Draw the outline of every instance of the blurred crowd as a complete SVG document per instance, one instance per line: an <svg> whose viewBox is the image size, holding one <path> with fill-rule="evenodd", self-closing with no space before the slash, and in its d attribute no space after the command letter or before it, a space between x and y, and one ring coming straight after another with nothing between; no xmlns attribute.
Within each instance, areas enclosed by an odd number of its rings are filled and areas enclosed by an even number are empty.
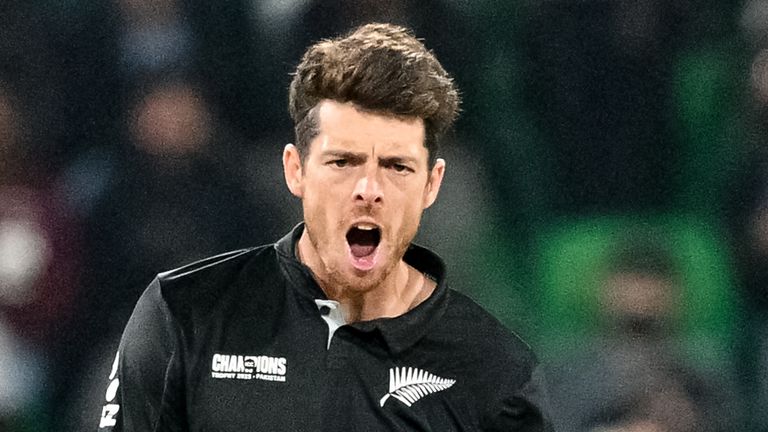
<svg viewBox="0 0 768 432"><path fill-rule="evenodd" d="M531 342L548 371L553 416L560 431L768 431L768 264L768 0L225 0L153 0L0 2L0 431L96 430L115 347L136 300L155 274L216 253L275 241L300 220L300 207L283 185L279 154L293 136L286 108L289 76L307 44L372 20L410 26L454 76L463 96L462 117L441 151L449 166L440 199L425 215L418 241L438 251L448 262L450 285L470 295Z"/></svg>

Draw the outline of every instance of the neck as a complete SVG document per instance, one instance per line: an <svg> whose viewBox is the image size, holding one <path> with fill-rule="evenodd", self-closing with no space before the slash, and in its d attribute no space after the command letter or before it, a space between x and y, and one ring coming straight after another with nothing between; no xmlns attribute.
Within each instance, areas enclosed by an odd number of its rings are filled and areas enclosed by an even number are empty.
<svg viewBox="0 0 768 432"><path fill-rule="evenodd" d="M367 321L379 318L400 316L414 308L429 297L435 287L435 283L430 280L417 270L401 260L398 264L395 271L381 284L371 289L363 291L358 291L353 288L340 290L326 289L326 294L334 292L334 300L339 301L348 322Z"/></svg>
<svg viewBox="0 0 768 432"><path fill-rule="evenodd" d="M339 302L346 321L350 323L389 317L397 317L409 311L428 298L436 287L436 283L411 266L401 259L394 267L379 283L371 287L363 288L335 283L328 276L323 263L313 247L305 230L297 244L297 254L300 261L310 269L319 285L329 299Z"/></svg>

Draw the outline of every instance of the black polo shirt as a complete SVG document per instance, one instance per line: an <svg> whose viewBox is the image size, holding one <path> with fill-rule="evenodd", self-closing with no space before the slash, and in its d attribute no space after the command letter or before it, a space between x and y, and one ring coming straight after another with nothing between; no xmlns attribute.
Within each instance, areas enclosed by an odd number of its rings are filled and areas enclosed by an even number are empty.
<svg viewBox="0 0 768 432"><path fill-rule="evenodd" d="M304 227L300 225L275 245L226 253L159 275L141 297L125 330L109 380L99 430L128 431L481 431L528 431L551 430L545 415L542 383L536 360L528 346L467 297L446 287L442 260L430 251L417 246L410 247L403 259L410 265L437 281L437 288L428 299L400 317L345 324L335 301L328 300L308 269L296 259L295 247Z"/></svg>

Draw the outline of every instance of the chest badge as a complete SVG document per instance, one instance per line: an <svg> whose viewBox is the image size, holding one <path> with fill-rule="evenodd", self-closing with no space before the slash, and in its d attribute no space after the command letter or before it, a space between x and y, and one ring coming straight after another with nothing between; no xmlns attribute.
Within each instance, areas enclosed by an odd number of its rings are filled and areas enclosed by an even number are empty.
<svg viewBox="0 0 768 432"><path fill-rule="evenodd" d="M380 406L383 407L387 400L391 397L399 400L409 407L424 396L447 389L453 385L456 381L452 379L441 378L421 369L410 367L395 367L389 369L389 391L380 401Z"/></svg>
<svg viewBox="0 0 768 432"><path fill-rule="evenodd" d="M228 379L249 380L254 379L267 381L286 382L287 360L283 357L273 357L261 355L239 355L219 354L217 353L213 355L211 365L211 374L212 378L221 379Z"/></svg>

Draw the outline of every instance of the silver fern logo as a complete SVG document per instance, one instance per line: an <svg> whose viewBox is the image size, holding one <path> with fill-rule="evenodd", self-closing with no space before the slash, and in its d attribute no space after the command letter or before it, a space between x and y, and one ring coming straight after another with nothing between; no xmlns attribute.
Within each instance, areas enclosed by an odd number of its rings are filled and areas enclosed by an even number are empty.
<svg viewBox="0 0 768 432"><path fill-rule="evenodd" d="M455 382L455 380L438 377L424 370L411 367L397 367L389 369L389 392L380 401L380 406L384 406L385 402L391 397L399 400L409 407L421 398L427 395L444 390L452 386Z"/></svg>

